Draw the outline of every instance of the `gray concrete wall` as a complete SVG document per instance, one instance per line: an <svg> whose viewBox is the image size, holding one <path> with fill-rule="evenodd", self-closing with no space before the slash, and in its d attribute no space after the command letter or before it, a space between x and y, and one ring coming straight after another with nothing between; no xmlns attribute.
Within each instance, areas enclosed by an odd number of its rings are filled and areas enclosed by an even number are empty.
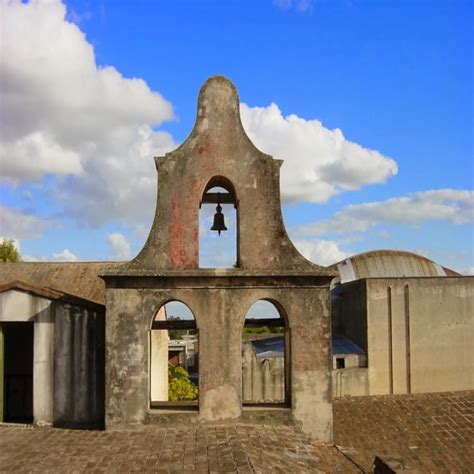
<svg viewBox="0 0 474 474"><path fill-rule="evenodd" d="M474 388L474 360L472 348L474 337L474 277L446 277L439 278L368 279L368 308L367 312L368 330L369 389L371 394L436 392L441 391L470 390Z"/></svg>
<svg viewBox="0 0 474 474"><path fill-rule="evenodd" d="M284 383L285 377L285 362L284 357L257 357L251 341L243 343L242 360L242 393L244 402L264 402L283 403L285 400L285 387Z"/></svg>
<svg viewBox="0 0 474 474"><path fill-rule="evenodd" d="M329 369L330 353L330 321L329 292L327 287L300 288L289 285L287 279L278 286L273 278L261 282L256 288L257 280L239 278L238 282L219 277L206 279L162 278L160 283L170 289L134 288L113 288L113 280L109 277L107 293L107 321L106 334L107 346L106 365L107 369L106 386L106 424L108 428L147 422L150 413L148 332L153 318L159 308L169 300L178 300L186 304L194 314L199 332L199 363L200 371L199 404L199 419L205 423L240 418L242 401L241 340L245 317L251 305L261 299L268 299L280 305L287 314L291 337L291 408L295 420L302 425L303 430L321 441L330 441L332 437L332 409L331 378ZM134 279L133 286L148 286L151 281Z"/></svg>
<svg viewBox="0 0 474 474"><path fill-rule="evenodd" d="M355 396L364 396L369 395L368 374L368 369L366 368L352 367L354 368L341 369L333 370L332 375L332 383L333 395L334 397Z"/></svg>
<svg viewBox="0 0 474 474"><path fill-rule="evenodd" d="M105 330L104 311L85 308L57 302L56 307L54 364L54 426L80 428L102 428L104 424L104 401L105 365L104 358Z"/></svg>

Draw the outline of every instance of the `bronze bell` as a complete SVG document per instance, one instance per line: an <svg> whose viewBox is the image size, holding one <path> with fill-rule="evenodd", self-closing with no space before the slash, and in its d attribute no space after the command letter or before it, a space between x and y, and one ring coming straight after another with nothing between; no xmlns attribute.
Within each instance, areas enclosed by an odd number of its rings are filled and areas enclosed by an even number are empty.
<svg viewBox="0 0 474 474"><path fill-rule="evenodd" d="M224 219L224 215L222 213L222 206L221 208L219 201L216 208L216 212L214 215L214 220L213 225L210 230L215 231L217 231L219 236L220 236L221 231L225 231L228 229L225 225Z"/></svg>

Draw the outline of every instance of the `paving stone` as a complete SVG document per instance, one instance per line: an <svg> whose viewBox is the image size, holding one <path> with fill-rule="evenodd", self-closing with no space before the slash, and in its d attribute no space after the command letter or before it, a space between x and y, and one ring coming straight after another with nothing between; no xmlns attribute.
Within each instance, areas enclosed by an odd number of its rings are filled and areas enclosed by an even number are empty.
<svg viewBox="0 0 474 474"><path fill-rule="evenodd" d="M368 472L372 469L375 456L390 459L395 458L419 472L460 472L464 470L474 473L474 457L472 447L474 436L474 424L466 419L466 415L474 409L474 391L466 392L341 398L334 401L334 439L340 450Z"/></svg>
<svg viewBox="0 0 474 474"><path fill-rule="evenodd" d="M127 472L152 472L181 473L185 472L248 473L254 472L309 473L327 472L344 473L371 471L376 455L383 461L398 460L399 464L420 472L474 472L474 461L472 452L474 400L474 392L364 397L337 399L334 403L334 432L336 446L322 446L313 442L303 433L293 426L237 424L210 426L151 427L136 431L87 431L9 426L0 426L0 472L75 472L80 473L103 472L114 473Z"/></svg>

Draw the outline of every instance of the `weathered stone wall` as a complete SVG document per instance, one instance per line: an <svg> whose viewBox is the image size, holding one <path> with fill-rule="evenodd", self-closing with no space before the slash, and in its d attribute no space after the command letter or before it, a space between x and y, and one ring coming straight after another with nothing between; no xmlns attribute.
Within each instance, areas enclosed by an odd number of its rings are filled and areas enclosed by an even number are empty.
<svg viewBox="0 0 474 474"><path fill-rule="evenodd" d="M195 278L130 279L131 286L145 287L160 284L168 288L114 288L113 278L109 277L107 295L108 306L107 321L107 404L106 421L107 427L146 422L150 410L148 333L154 316L160 307L168 301L177 300L186 304L194 314L199 332L199 363L200 371L199 420L212 422L240 417L242 401L241 370L241 340L245 317L251 305L262 298L279 304L287 316L291 341L291 397L290 404L295 420L317 439L330 440L332 435L331 381L329 368L330 352L330 323L329 292L327 287L299 287L287 279L279 282L275 277L266 280L237 277L219 278ZM122 287L125 281L115 280Z"/></svg>
<svg viewBox="0 0 474 474"><path fill-rule="evenodd" d="M155 160L158 173L158 196L155 219L145 246L136 258L124 265L110 270L104 276L107 286L107 426L145 422L150 419L149 352L149 330L156 311L169 300L180 300L194 313L199 333L199 420L212 422L241 417L241 339L245 316L251 305L262 298L276 303L287 314L291 343L291 371L287 399L295 419L305 431L320 441L330 441L332 437L332 408L330 368L330 321L329 282L336 273L312 263L299 253L288 238L282 219L279 184L280 161L259 151L248 138L241 124L237 91L228 79L217 75L206 81L199 94L196 123L189 137L179 148ZM199 208L209 187L220 186L231 192L236 211L237 259L236 268L225 270L199 270Z"/></svg>
<svg viewBox="0 0 474 474"><path fill-rule="evenodd" d="M206 187L212 178L223 177L222 182L230 182L235 192L238 217L237 242L238 267L244 269L291 269L301 271L322 271L320 267L303 258L288 237L282 220L279 183L281 162L257 149L247 136L240 120L239 99L234 85L227 79L221 76L215 76L206 81L199 94L196 122L190 135L180 147L164 156L155 159L158 175L158 195L155 219L146 244L138 256L127 266L131 269L178 270L199 268L199 208Z"/></svg>

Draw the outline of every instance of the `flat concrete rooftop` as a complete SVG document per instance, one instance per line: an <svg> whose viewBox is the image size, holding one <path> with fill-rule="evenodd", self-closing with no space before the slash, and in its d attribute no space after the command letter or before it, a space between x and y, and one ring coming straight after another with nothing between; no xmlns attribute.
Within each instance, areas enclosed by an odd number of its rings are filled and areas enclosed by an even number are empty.
<svg viewBox="0 0 474 474"><path fill-rule="evenodd" d="M281 424L229 424L198 426L180 425L164 428L149 427L134 431L86 431L0 426L0 472L7 472L177 472L236 473L267 472L297 473L312 472L371 472L374 458L378 456L397 470L411 470L419 472L474 472L473 438L474 391L433 394L357 397L335 400L334 407L335 446L323 446L315 444L305 435L295 428Z"/></svg>

